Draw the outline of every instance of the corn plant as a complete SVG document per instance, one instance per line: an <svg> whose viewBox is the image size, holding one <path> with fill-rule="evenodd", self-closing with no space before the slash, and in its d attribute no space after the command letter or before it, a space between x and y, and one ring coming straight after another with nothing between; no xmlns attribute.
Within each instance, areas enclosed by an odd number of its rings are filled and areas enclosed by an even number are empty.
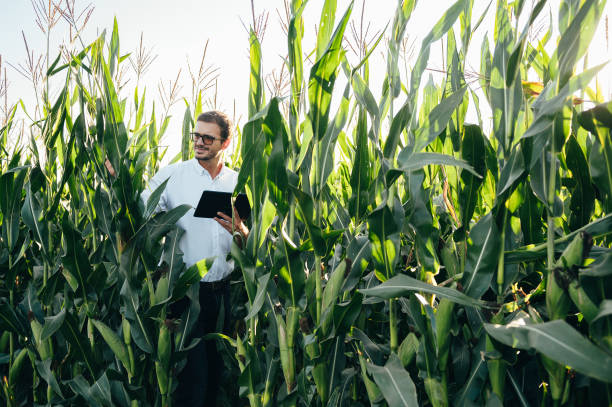
<svg viewBox="0 0 612 407"><path fill-rule="evenodd" d="M175 374L184 362L185 354L195 343L186 341L199 310L193 301L183 315L171 315L169 305L185 297L192 298L195 292L191 287L207 269L207 261L186 271L177 243L183 233L173 224L189 209L184 205L161 215L154 212L162 190L157 189L145 203L141 198L147 171L157 168L161 156L148 144L159 139L154 113L149 124L136 119L136 128L128 132L124 115L126 101L119 99L112 76L121 62L117 22L107 43L104 34L61 66L59 57L48 71L48 75L65 75L65 85L49 110L43 126L39 145L33 141L30 156L23 149L16 151L2 163L2 300L2 353L3 399L6 405L60 404L121 405L170 405ZM139 117L144 113L136 106Z"/></svg>
<svg viewBox="0 0 612 407"><path fill-rule="evenodd" d="M527 43L528 33L546 3L539 2L529 11L522 2L509 6L501 0L495 6L494 47L483 41L481 83L493 115L491 135L486 135L483 126L465 123L468 103L482 104L478 95L467 87L465 58L472 35L483 19L472 24L472 1L458 1L443 15L424 40L410 78L400 78L396 55L415 2L400 2L391 28L385 84L378 102L368 84L368 57L351 68L340 46L347 14L340 17L334 31L336 3L328 0L324 6L309 80L302 79L301 43L303 2L292 2L287 66L292 82L288 117L283 119L277 98L263 104L257 38L251 35L251 118L243 131L241 183L258 209L246 251L236 250L249 300L248 331L234 343L242 372L241 381L251 405L387 403L391 405L458 404L541 400L555 404L608 400L608 363L610 354L600 327L594 337L581 314L584 307L606 319L606 294L576 290L592 268L607 264L610 227L605 176L600 185L589 174L603 174L606 166L606 104L584 111L571 95L588 86L600 66L574 75L577 62L584 56L605 3L562 4L561 37L551 57L543 50L550 33L537 47ZM446 38L447 76L442 84L421 85L432 44ZM329 110L335 79L343 72L349 84L341 94L335 114ZM542 81L537 95L525 77L533 69ZM523 13L530 13L521 31L511 23ZM284 383L272 397L279 362ZM576 388L577 376L593 383L589 390ZM563 331L571 344L552 344ZM544 392L527 384L546 382ZM565 351L581 348L573 361ZM582 304L572 309L571 296ZM524 350L514 355L507 346ZM343 161L333 158L341 150ZM459 21L461 35L454 34Z"/></svg>
<svg viewBox="0 0 612 407"><path fill-rule="evenodd" d="M231 247L237 268L232 295L245 301L244 309L236 303L245 324L231 336L211 334L230 349L238 389L227 402L252 406L433 405L607 405L612 403L612 333L610 280L612 217L612 105L588 87L602 66L580 68L607 1L562 1L557 13L560 37L552 41L552 27L537 41L528 34L546 9L546 2L492 2L482 16L473 19L473 0L459 0L446 10L424 38L408 78L399 69L400 52L417 0L400 0L390 22L388 42L378 35L352 62L343 43L355 5L339 11L335 0L323 2L314 50L303 50L306 0L290 1L285 68L290 74L290 93L286 99L264 95L261 43L254 26L249 34L250 74L247 121L240 131L238 192L246 191L252 206L249 237L243 246ZM185 342L199 310L194 284L207 269L206 259L187 271L174 245L182 232L172 225L187 208L154 214L163 185L144 203L140 198L146 179L158 168L163 152L152 149L168 124L165 117L158 132L154 112L144 124L144 96L134 95L134 128L112 79L121 61L117 24L107 45L104 34L63 65L53 63L47 75L66 75L66 86L49 108L41 133L42 149L7 151L6 137L10 124L1 130L0 239L0 370L5 404L171 405L177 376L191 345ZM478 83L483 91L474 90L466 59L475 33L488 16L494 15L493 41L483 36ZM444 43L445 76L439 84L425 74L430 55L437 43ZM387 46L383 86L377 91L370 84L370 69L383 46ZM183 116L183 158L190 156L186 137L202 104L194 101ZM184 314L172 315L170 305L187 296ZM477 111L478 124L466 122L470 105ZM579 91L589 96L590 102L575 96Z"/></svg>

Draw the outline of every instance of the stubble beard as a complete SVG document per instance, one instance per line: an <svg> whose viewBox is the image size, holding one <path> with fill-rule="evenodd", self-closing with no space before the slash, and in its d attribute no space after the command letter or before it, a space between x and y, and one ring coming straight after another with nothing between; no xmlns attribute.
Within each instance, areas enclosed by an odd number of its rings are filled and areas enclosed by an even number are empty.
<svg viewBox="0 0 612 407"><path fill-rule="evenodd" d="M211 155L210 150L204 150L200 152L202 153L198 153L198 151L194 151L194 155L197 161L201 162L205 162L211 160L214 156L215 155ZM203 154L203 155L198 157L198 154Z"/></svg>
<svg viewBox="0 0 612 407"><path fill-rule="evenodd" d="M207 162L213 160L218 155L213 153L209 150L202 152L203 156L198 157L196 152L194 152L194 155L197 161L200 162Z"/></svg>

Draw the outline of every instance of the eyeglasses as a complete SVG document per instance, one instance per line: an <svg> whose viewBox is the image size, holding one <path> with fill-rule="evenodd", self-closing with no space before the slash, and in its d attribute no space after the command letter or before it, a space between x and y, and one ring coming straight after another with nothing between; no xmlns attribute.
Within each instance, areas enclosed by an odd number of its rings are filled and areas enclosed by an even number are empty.
<svg viewBox="0 0 612 407"><path fill-rule="evenodd" d="M191 132L190 134L192 138L192 139L195 143L199 138L205 145L209 145L213 144L215 140L219 140L221 141L225 140L222 138L218 138L211 136L207 134L200 134L196 132Z"/></svg>

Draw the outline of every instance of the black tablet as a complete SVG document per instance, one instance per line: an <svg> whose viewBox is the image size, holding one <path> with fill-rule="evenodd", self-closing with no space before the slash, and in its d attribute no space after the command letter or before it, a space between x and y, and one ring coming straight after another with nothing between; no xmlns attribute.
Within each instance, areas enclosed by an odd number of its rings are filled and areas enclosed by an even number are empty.
<svg viewBox="0 0 612 407"><path fill-rule="evenodd" d="M194 214L195 217L211 218L218 217L217 212L222 212L229 216L232 214L231 205L231 201L232 193L228 192L224 192L205 190L202 194ZM235 202L235 206L241 219L245 220L250 216L251 208L246 194L242 193L237 195Z"/></svg>

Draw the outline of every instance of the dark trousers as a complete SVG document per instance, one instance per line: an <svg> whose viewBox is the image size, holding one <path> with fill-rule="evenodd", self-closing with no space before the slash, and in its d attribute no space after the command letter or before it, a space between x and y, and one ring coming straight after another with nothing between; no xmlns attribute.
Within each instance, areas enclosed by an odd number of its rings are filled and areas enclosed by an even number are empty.
<svg viewBox="0 0 612 407"><path fill-rule="evenodd" d="M195 407L204 406L208 407L215 406L220 380L224 366L221 356L217 350L216 340L202 340L196 347L189 351L185 368L178 374L178 386L175 392L175 406ZM199 338L209 333L218 332L226 333L229 326L229 281L210 283L200 282L199 295L200 311L198 320L191 334L191 338ZM223 304L223 315L219 315L222 307ZM218 322L221 326L217 330Z"/></svg>

